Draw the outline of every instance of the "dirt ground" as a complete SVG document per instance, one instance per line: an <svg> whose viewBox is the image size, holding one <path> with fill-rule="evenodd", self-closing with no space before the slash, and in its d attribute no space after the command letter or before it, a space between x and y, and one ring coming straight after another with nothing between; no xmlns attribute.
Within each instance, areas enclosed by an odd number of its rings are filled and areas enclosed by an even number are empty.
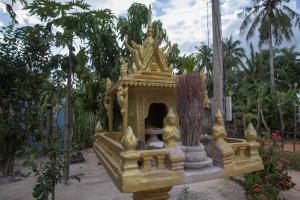
<svg viewBox="0 0 300 200"><path fill-rule="evenodd" d="M286 142L284 145L284 151L294 152L294 146L292 142ZM300 143L296 143L295 146L295 152L296 152L300 153Z"/></svg>
<svg viewBox="0 0 300 200"><path fill-rule="evenodd" d="M71 165L71 175L80 175L81 181L79 182L75 181L71 181L71 184L66 186L63 184L57 186L56 195L56 200L131 200L132 195L119 192L105 171L102 165L101 165L91 149L89 149L84 151L84 157L86 158L86 162L79 164L75 164ZM198 194L200 200L241 200L245 199L244 191L238 184L228 179L217 179L210 181L191 184L187 185L190 191ZM32 188L36 180L34 176L30 175L29 177L15 182L9 182L4 179L0 179L0 200L32 200ZM295 200L300 199L300 172L291 171L293 179L297 184L295 188L281 195L288 200ZM170 200L176 200L183 186L175 186L170 193ZM16 169L20 168L20 162L17 162ZM22 172L26 171L26 169L22 168Z"/></svg>

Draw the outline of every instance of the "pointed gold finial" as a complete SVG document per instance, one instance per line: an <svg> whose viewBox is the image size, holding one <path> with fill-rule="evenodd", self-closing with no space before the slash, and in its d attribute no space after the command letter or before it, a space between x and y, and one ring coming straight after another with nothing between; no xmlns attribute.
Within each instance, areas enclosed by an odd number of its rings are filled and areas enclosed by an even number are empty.
<svg viewBox="0 0 300 200"><path fill-rule="evenodd" d="M151 4L149 5L148 14L148 22L147 31L147 35L148 37L152 37L153 32L152 27L152 13Z"/></svg>
<svg viewBox="0 0 300 200"><path fill-rule="evenodd" d="M256 131L253 126L252 123L249 123L249 124L246 129L244 133L245 139L249 142L251 142L256 141L257 137L257 135Z"/></svg>
<svg viewBox="0 0 300 200"><path fill-rule="evenodd" d="M166 117L169 118L175 118L176 120L176 116L172 108L171 108L168 113Z"/></svg>
<svg viewBox="0 0 300 200"><path fill-rule="evenodd" d="M224 121L223 122L223 117L221 112L220 109L218 109L215 115L215 124L220 126L223 125Z"/></svg>
<svg viewBox="0 0 300 200"><path fill-rule="evenodd" d="M129 126L126 130L124 136L123 134L122 143L123 148L124 146L125 151L131 151L135 150L135 149L137 145L137 141L136 137L133 132L132 128Z"/></svg>

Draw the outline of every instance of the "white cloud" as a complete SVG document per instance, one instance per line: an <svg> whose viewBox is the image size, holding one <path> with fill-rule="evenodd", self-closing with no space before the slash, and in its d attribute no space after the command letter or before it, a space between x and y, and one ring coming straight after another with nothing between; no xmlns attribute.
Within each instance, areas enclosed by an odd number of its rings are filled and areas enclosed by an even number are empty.
<svg viewBox="0 0 300 200"><path fill-rule="evenodd" d="M142 3L146 5L153 4L153 15L154 20L159 19L162 21L165 28L172 43L178 43L181 53L188 53L195 52L195 46L200 44L200 42L207 42L207 0L186 0L182 1L178 0L164 0L166 1L158 0L86 0L92 7L94 9L110 8L117 16L124 14L131 4L135 2ZM224 38L232 35L236 39L241 40L244 47L245 47L249 44L245 40L245 36L241 36L239 33L239 28L242 21L237 15L245 6L249 5L250 0L222 0L221 2L222 33ZM14 8L18 16L18 19L21 25L26 24L34 24L39 22L38 18L34 16L29 16L25 10L21 10L21 6L17 4ZM283 46L298 45L298 50L300 47L299 43L300 37L300 31L295 29L295 37L291 43L284 43ZM209 3L208 14L208 21L210 38L210 42L212 41L211 10L211 3ZM296 1L292 1L288 4L291 8L296 9ZM255 44L258 38L253 38L254 44ZM7 23L0 19L0 23ZM297 8L298 13L300 12L300 8ZM6 11L2 9L2 13Z"/></svg>

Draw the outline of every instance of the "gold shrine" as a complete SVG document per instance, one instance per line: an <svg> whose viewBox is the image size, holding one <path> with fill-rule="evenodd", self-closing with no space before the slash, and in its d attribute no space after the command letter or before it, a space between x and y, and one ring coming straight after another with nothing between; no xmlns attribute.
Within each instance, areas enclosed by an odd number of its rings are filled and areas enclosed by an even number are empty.
<svg viewBox="0 0 300 200"><path fill-rule="evenodd" d="M119 80L113 84L108 78L105 96L105 105L109 120L109 126L108 131L103 131L99 121L95 129L94 151L119 190L126 193L133 193L133 200L168 200L168 193L174 185L178 185L208 180L222 177L238 175L263 169L262 161L258 153L258 145L256 141L256 133L251 123L245 131L245 139L227 138L223 122L222 114L218 112L215 117L215 124L213 128L213 143L208 149L208 154L213 160L213 166L203 169L196 170L184 169L184 154L176 142L179 138L178 125L178 118L176 112L175 85L176 78L172 73L172 67L168 65L167 60L171 45L169 41L165 47L160 47L161 41L159 37L153 38L153 35L150 6L148 16L147 36L143 44L137 44L131 40L130 44L125 38L125 44L132 56L133 60L132 70L128 72L126 61L122 61ZM147 131L153 127L158 128L152 131L155 135L160 135L161 148L137 148L138 140L147 143ZM121 132L113 131L113 100L116 96L122 118Z"/></svg>

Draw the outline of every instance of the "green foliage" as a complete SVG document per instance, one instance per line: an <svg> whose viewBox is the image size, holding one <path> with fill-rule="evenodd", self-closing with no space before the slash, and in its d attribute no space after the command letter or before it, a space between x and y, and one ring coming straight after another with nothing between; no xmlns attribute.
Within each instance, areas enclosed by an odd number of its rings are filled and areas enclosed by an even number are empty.
<svg viewBox="0 0 300 200"><path fill-rule="evenodd" d="M32 166L32 169L34 173L37 178L37 183L34 185L32 194L35 199L40 200L47 200L51 192L54 196L55 186L62 181L64 173L64 163L61 158L56 159L52 158L50 160L45 162L46 163L37 163ZM50 152L50 157L54 157L57 155L56 152Z"/></svg>
<svg viewBox="0 0 300 200"><path fill-rule="evenodd" d="M13 165L16 153L30 135L40 133L40 128L41 113L39 112L44 102L39 102L45 90L50 91L52 87L49 80L49 69L53 69L57 62L58 58L53 58L48 44L42 42L42 38L47 36L45 29L40 25L32 27L24 27L17 30L12 23L7 27L2 29L3 39L0 45L0 77L1 81L0 92L0 106L1 110L0 117L1 136L0 134L1 150L0 156L1 158L1 167L4 175L11 175L13 171ZM51 98L50 92L48 92L48 98L44 100L48 102Z"/></svg>
<svg viewBox="0 0 300 200"><path fill-rule="evenodd" d="M285 159L289 161L289 165L291 169L295 170L300 171L300 153L295 152L294 154L294 152L280 151L278 157L283 158L281 159Z"/></svg>
<svg viewBox="0 0 300 200"><path fill-rule="evenodd" d="M258 200L269 199L278 200L280 199L279 194L280 191L286 191L290 189L296 185L292 181L291 177L288 173L288 167L289 161L285 159L280 158L278 152L280 151L277 142L280 139L277 133L272 133L272 141L269 145L262 141L259 150L260 154L263 160L264 169L260 171L251 173L244 175L244 180L242 184L246 192L247 196L249 200Z"/></svg>
<svg viewBox="0 0 300 200"><path fill-rule="evenodd" d="M269 0L252 0L253 6L251 7L246 7L244 11L238 15L245 18L244 19L240 27L241 33L247 32L246 39L248 40L254 35L256 30L260 31L259 32L259 44L262 44L268 42L271 35L275 40L275 44L280 45L285 38L289 42L293 36L292 28L296 27L300 28L300 15L286 5L286 3L289 3L289 0L279 0L275 1Z"/></svg>
<svg viewBox="0 0 300 200"><path fill-rule="evenodd" d="M119 18L117 26L120 33L120 36L121 40L124 40L125 36L128 35L128 41L132 40L139 44L141 44L145 36L143 30L146 27L148 18L147 19L148 13L148 9L144 4L138 3L133 3L129 8L127 14L127 18L121 17Z"/></svg>
<svg viewBox="0 0 300 200"><path fill-rule="evenodd" d="M42 21L46 21L50 19L54 19L58 17L62 18L68 14L68 12L74 9L80 9L85 10L89 9L90 6L82 0L69 1L64 3L60 3L53 0L35 0L29 4L25 6L25 9L27 9L31 15L36 15L40 17Z"/></svg>
<svg viewBox="0 0 300 200"><path fill-rule="evenodd" d="M178 200L198 200L203 198L198 194L189 190L189 187L185 185L181 190L179 195L177 199Z"/></svg>

